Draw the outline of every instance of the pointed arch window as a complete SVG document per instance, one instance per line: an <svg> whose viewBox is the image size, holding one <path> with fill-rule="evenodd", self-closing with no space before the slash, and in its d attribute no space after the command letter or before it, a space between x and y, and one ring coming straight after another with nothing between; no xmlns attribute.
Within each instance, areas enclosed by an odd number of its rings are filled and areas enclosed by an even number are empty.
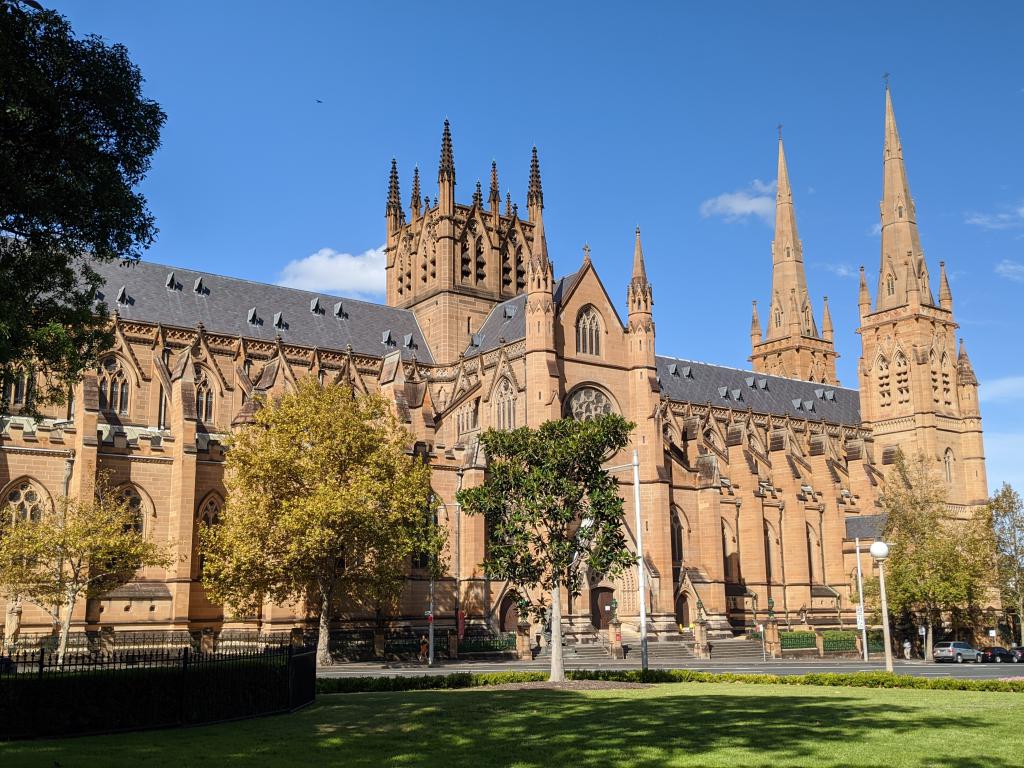
<svg viewBox="0 0 1024 768"><path fill-rule="evenodd" d="M774 312L774 322L776 328L780 328L782 323L781 310L776 308Z"/></svg>
<svg viewBox="0 0 1024 768"><path fill-rule="evenodd" d="M878 372L878 381L880 404L883 408L891 406L891 385L889 365L887 360L883 357L880 357L877 364Z"/></svg>
<svg viewBox="0 0 1024 768"><path fill-rule="evenodd" d="M686 540L687 528L686 523L680 510L672 507L671 512L671 550L673 577L673 584L679 584L682 579L683 565L686 553Z"/></svg>
<svg viewBox="0 0 1024 768"><path fill-rule="evenodd" d="M195 370L195 394L196 418L200 421L206 423L212 423L214 412L214 393L210 383L209 378L205 369L197 366Z"/></svg>
<svg viewBox="0 0 1024 768"><path fill-rule="evenodd" d="M910 400L909 371L909 364L902 352L898 352L894 360L896 393L897 404L901 405L908 404Z"/></svg>
<svg viewBox="0 0 1024 768"><path fill-rule="evenodd" d="M887 296L893 296L895 293L895 279L893 275L889 274L886 279L886 288Z"/></svg>
<svg viewBox="0 0 1024 768"><path fill-rule="evenodd" d="M494 424L498 430L509 430L516 428L516 406L517 392L509 377L503 377L496 387L494 399Z"/></svg>
<svg viewBox="0 0 1024 768"><path fill-rule="evenodd" d="M806 527L807 545L808 569L808 576L811 583L824 583L821 574L820 561L818 555L820 551L820 539L812 526L808 523Z"/></svg>
<svg viewBox="0 0 1024 768"><path fill-rule="evenodd" d="M34 387L34 377L31 372L24 369L18 369L13 372L13 377L9 379L2 393L3 406L7 408L15 408L22 409L31 405Z"/></svg>
<svg viewBox="0 0 1024 768"><path fill-rule="evenodd" d="M24 522L37 523L41 521L46 505L46 495L31 479L21 479L7 489L4 499L10 511L10 520L15 523Z"/></svg>
<svg viewBox="0 0 1024 768"><path fill-rule="evenodd" d="M601 356L601 346L602 324L600 315L592 305L588 305L581 310L577 318L576 327L576 353Z"/></svg>
<svg viewBox="0 0 1024 768"><path fill-rule="evenodd" d="M108 413L124 416L129 415L130 397L130 389L127 374L121 361L117 356L111 355L102 360L98 373L99 409Z"/></svg>
<svg viewBox="0 0 1024 768"><path fill-rule="evenodd" d="M901 204L899 207L898 205L898 217L899 219L903 219L904 215L904 208Z"/></svg>
<svg viewBox="0 0 1024 768"><path fill-rule="evenodd" d="M133 485L127 485L118 490L117 493L121 501L127 504L132 513L132 518L133 522L131 528L140 534L144 533L145 521L145 507L141 493Z"/></svg>

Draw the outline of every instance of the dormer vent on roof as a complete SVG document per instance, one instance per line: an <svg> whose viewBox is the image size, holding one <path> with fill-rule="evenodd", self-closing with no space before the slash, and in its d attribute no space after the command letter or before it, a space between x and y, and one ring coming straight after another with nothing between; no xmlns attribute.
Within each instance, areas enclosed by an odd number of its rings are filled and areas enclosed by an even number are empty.
<svg viewBox="0 0 1024 768"><path fill-rule="evenodd" d="M176 280L174 272L170 272L166 277L165 282L165 287L169 290L178 290L180 286L179 285Z"/></svg>
<svg viewBox="0 0 1024 768"><path fill-rule="evenodd" d="M416 347L413 334L405 334L403 337L403 347L407 349L412 349Z"/></svg>
<svg viewBox="0 0 1024 768"><path fill-rule="evenodd" d="M282 329L286 329L289 325L284 321L282 312L278 312L274 314L273 320L273 324L275 328Z"/></svg>
<svg viewBox="0 0 1024 768"><path fill-rule="evenodd" d="M316 297L310 301L310 311L315 314L324 314L324 310L322 306L318 297Z"/></svg>
<svg viewBox="0 0 1024 768"><path fill-rule="evenodd" d="M745 377L745 383L748 388L753 389L755 388L755 377Z"/></svg>
<svg viewBox="0 0 1024 768"><path fill-rule="evenodd" d="M255 326L261 325L262 323L261 319L257 316L257 307L251 307L247 314L247 320L248 324Z"/></svg>
<svg viewBox="0 0 1024 768"><path fill-rule="evenodd" d="M119 304L126 305L130 303L130 298L127 293L126 286L122 285L119 290L116 297L116 302Z"/></svg>
<svg viewBox="0 0 1024 768"><path fill-rule="evenodd" d="M335 317L343 319L348 317L347 313L344 309L342 302L336 302L333 308L333 313Z"/></svg>
<svg viewBox="0 0 1024 768"><path fill-rule="evenodd" d="M804 410L811 412L815 412L815 406L813 401L809 400L803 402Z"/></svg>
<svg viewBox="0 0 1024 768"><path fill-rule="evenodd" d="M669 374L674 376L678 376L678 367L676 363L671 363L668 367Z"/></svg>
<svg viewBox="0 0 1024 768"><path fill-rule="evenodd" d="M206 293L207 291L204 285L202 276L198 276L194 282L193 290L197 294L202 295Z"/></svg>
<svg viewBox="0 0 1024 768"><path fill-rule="evenodd" d="M503 309L503 316L505 320L511 319L515 316L516 312L516 306L513 304L506 304Z"/></svg>
<svg viewBox="0 0 1024 768"><path fill-rule="evenodd" d="M835 390L826 390L824 393L824 398L826 401L835 402Z"/></svg>
<svg viewBox="0 0 1024 768"><path fill-rule="evenodd" d="M483 342L483 335L478 333L479 334L473 334L471 338L471 346L478 348L482 346Z"/></svg>
<svg viewBox="0 0 1024 768"><path fill-rule="evenodd" d="M757 385L759 389L767 391L768 389L768 381L766 378L762 378L757 381Z"/></svg>
<svg viewBox="0 0 1024 768"><path fill-rule="evenodd" d="M824 389L820 388L816 388L814 391L815 397L820 400L824 399Z"/></svg>
<svg viewBox="0 0 1024 768"><path fill-rule="evenodd" d="M382 334L382 344L390 347L395 346L395 341L392 334L391 329L385 330Z"/></svg>
<svg viewBox="0 0 1024 768"><path fill-rule="evenodd" d="M793 407L797 410L802 410L803 401L800 399L792 399L792 403Z"/></svg>
<svg viewBox="0 0 1024 768"><path fill-rule="evenodd" d="M737 401L742 401L742 393L741 389L732 389L731 392L732 398Z"/></svg>
<svg viewBox="0 0 1024 768"><path fill-rule="evenodd" d="M694 377L690 366L684 366L681 370L682 376L685 378L693 379Z"/></svg>
<svg viewBox="0 0 1024 768"><path fill-rule="evenodd" d="M728 399L729 391L728 387L721 386L723 387L718 387L718 394L723 398Z"/></svg>

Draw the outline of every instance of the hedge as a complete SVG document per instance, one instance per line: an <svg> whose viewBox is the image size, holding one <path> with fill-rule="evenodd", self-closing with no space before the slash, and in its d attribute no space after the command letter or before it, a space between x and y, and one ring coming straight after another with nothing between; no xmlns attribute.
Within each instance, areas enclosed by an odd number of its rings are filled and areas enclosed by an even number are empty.
<svg viewBox="0 0 1024 768"><path fill-rule="evenodd" d="M733 683L805 686L920 689L1024 693L1024 680L986 680L955 678L928 678L880 672L836 673L815 673L796 675L715 673L689 670L617 670L599 671L574 670L565 672L568 680L592 680L639 683ZM471 673L463 672L446 675L429 675L409 677L346 677L317 679L317 693L322 694L472 688L506 684L547 681L548 673L534 672Z"/></svg>

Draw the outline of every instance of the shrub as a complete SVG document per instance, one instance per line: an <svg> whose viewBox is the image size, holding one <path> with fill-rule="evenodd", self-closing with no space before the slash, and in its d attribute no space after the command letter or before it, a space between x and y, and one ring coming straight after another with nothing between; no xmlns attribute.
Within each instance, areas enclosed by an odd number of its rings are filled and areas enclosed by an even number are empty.
<svg viewBox="0 0 1024 768"><path fill-rule="evenodd" d="M689 670L574 670L565 672L567 679L659 684L664 683L731 683L839 687L896 688L1024 693L1024 680L985 680L954 678L925 678L881 672L833 673L813 673L801 675L781 675L762 673L741 674L708 672ZM460 673L445 675L427 675L412 677L363 677L317 678L317 694L448 689L458 689L516 683L547 681L546 672Z"/></svg>

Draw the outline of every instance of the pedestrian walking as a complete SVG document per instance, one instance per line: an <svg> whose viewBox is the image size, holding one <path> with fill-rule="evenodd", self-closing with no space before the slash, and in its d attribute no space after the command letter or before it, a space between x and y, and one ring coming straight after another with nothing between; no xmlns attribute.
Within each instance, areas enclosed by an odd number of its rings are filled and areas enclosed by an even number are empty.
<svg viewBox="0 0 1024 768"><path fill-rule="evenodd" d="M429 648L427 637L425 635L421 635L419 647L418 661L424 663L427 661Z"/></svg>
<svg viewBox="0 0 1024 768"><path fill-rule="evenodd" d="M904 656L906 660L910 660L912 652L912 645L910 639L905 639L903 643L903 650Z"/></svg>

